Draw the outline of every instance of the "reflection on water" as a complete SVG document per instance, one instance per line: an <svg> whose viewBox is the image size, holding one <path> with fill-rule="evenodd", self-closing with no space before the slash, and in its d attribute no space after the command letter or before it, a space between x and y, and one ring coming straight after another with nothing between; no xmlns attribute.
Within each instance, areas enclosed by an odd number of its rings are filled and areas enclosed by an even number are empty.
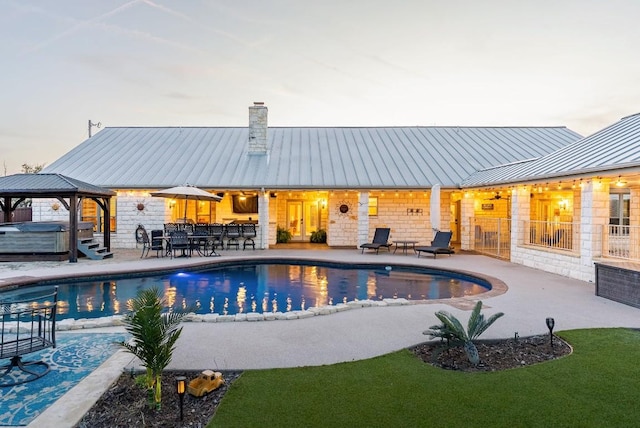
<svg viewBox="0 0 640 428"><path fill-rule="evenodd" d="M216 313L225 315L252 312L286 312L357 300L393 298L404 298L412 300L424 300L468 296L488 291L488 287L472 282L459 275L450 276L413 272L406 268L395 267L391 269L348 269L318 265L278 264L259 264L219 268L203 272L180 273L168 275L100 281L59 284L59 319L70 318L93 318L125 313L140 290L156 286L162 291L169 308L194 308L199 313ZM0 301L22 298L30 293L35 295L43 293L34 287L0 294Z"/></svg>

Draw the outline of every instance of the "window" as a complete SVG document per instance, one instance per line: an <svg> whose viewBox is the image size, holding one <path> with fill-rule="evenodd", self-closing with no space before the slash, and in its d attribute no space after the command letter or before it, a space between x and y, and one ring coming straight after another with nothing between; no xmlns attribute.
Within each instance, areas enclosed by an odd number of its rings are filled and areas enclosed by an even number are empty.
<svg viewBox="0 0 640 428"><path fill-rule="evenodd" d="M94 200L86 198L82 199L81 213L80 220L87 222L92 222L94 226L93 227L94 232L103 232L102 223L104 214L102 210ZM110 203L110 232L116 232L116 198L111 198Z"/></svg>
<svg viewBox="0 0 640 428"><path fill-rule="evenodd" d="M378 197L370 197L369 200L368 215L371 216L377 216L378 214Z"/></svg>
<svg viewBox="0 0 640 428"><path fill-rule="evenodd" d="M609 225L616 226L627 226L631 223L629 222L630 214L630 193L610 193L610 197L609 206L610 212ZM620 228L624 230L629 228Z"/></svg>

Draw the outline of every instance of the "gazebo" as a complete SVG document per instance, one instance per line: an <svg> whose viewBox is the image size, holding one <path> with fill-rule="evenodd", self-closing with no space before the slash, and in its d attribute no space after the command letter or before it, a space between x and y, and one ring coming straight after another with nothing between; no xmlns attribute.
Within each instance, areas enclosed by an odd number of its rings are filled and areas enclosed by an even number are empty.
<svg viewBox="0 0 640 428"><path fill-rule="evenodd" d="M110 211L110 199L117 194L110 190L58 174L37 173L39 174L18 174L0 177L0 209L4 214L4 219L10 219L12 213L20 203L29 198L33 199L42 198L56 198L69 212L69 262L77 262L78 252L78 208L83 198L93 199L103 211L103 244L110 252L110 229L109 225Z"/></svg>

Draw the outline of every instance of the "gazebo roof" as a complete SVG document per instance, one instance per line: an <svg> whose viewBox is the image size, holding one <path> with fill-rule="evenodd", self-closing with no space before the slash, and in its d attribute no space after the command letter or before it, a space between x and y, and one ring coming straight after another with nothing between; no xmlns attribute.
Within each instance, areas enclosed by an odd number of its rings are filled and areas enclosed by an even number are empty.
<svg viewBox="0 0 640 428"><path fill-rule="evenodd" d="M60 174L48 173L40 173L38 174L18 174L2 177L0 177L0 198L4 198L8 197L15 198L24 198L68 197L74 194L84 197L103 197L116 196L115 192L78 180Z"/></svg>

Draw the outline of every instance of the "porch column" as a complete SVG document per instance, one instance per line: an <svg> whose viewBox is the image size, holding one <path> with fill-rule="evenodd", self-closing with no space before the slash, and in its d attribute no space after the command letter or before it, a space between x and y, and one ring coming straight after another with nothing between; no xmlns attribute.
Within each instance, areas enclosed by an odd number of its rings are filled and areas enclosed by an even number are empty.
<svg viewBox="0 0 640 428"><path fill-rule="evenodd" d="M269 245L269 192L263 189L259 192L258 203L258 217L260 241L260 249L267 249Z"/></svg>
<svg viewBox="0 0 640 428"><path fill-rule="evenodd" d="M460 206L461 213L460 214L461 223L460 227L461 239L461 250L474 250L474 238L475 234L474 229L474 200L472 194L469 192L465 192L461 201Z"/></svg>
<svg viewBox="0 0 640 428"><path fill-rule="evenodd" d="M595 280L595 273L593 263L593 259L602 256L602 252L603 244L606 244L607 234L607 227L609 216L609 184L596 179L583 184L581 193L580 232L580 261L582 268L583 274L581 279L591 281Z"/></svg>
<svg viewBox="0 0 640 428"><path fill-rule="evenodd" d="M359 193L358 206L358 230L357 234L358 238L358 242L357 244L358 248L363 244L369 242L369 191L362 191Z"/></svg>
<svg viewBox="0 0 640 428"><path fill-rule="evenodd" d="M516 188L512 190L511 209L511 242L510 246L511 254L513 255L517 254L517 247L525 243L524 238L526 232L524 228L528 227L528 223L530 219L531 191L530 186L516 186Z"/></svg>

